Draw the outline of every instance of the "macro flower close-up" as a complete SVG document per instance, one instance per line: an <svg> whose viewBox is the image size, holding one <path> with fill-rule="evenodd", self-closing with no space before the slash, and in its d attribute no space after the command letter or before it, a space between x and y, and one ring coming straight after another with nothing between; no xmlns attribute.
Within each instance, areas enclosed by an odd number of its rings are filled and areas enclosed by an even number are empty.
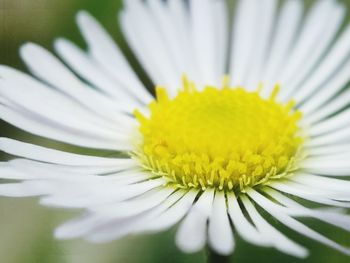
<svg viewBox="0 0 350 263"><path fill-rule="evenodd" d="M313 228L316 221L347 234L350 230L350 106L350 27L344 0L238 0L234 2L222 0L124 0L116 18L129 52L122 50L100 23L88 11L77 11L76 22L87 47L82 48L66 38L55 38L52 52L36 43L28 42L19 47L20 56L28 71L0 64L0 118L5 122L48 143L44 144L25 136L17 139L9 133L0 138L0 150L7 155L0 164L0 194L1 198L18 197L34 197L42 205L56 209L78 211L81 215L60 224L54 231L54 237L62 242L76 238L98 245L137 235L148 235L175 230L172 237L179 253L195 253L206 250L209 262L225 262L239 251L240 242L252 244L249 253L254 254L255 249L273 250L306 262L309 256L326 247L350 257L350 247L329 237L322 230ZM299 237L318 243L310 248Z"/></svg>

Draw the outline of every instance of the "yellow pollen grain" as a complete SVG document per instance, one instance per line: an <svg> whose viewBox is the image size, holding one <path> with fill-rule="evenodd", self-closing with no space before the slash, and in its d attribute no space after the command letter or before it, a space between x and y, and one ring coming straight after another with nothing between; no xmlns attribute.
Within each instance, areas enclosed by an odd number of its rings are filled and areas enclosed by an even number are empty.
<svg viewBox="0 0 350 263"><path fill-rule="evenodd" d="M224 78L222 88L207 86L200 90L184 77L183 87L174 98L169 98L165 89L160 87L156 88L156 99L148 106L150 114L147 118L136 110L134 114L139 123L139 131L141 139L134 154L147 170L165 177L172 183L181 188L199 188L238 189L242 191L248 186L253 186L263 183L272 178L281 177L291 170L303 140L299 133L298 121L301 117L301 113L293 109L294 103L291 101L284 104L276 102L275 98L278 92L277 85L269 98L263 99L259 94L261 87L257 91L249 92L239 87L229 87L227 78Z"/></svg>

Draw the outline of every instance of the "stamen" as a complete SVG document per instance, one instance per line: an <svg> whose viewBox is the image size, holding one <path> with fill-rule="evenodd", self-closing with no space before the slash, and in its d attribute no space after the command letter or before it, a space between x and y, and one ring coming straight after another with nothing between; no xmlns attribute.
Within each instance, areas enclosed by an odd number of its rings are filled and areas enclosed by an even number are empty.
<svg viewBox="0 0 350 263"><path fill-rule="evenodd" d="M144 167L154 173L163 175L172 183L183 188L213 188L244 191L246 187L265 183L271 179L283 176L293 171L303 139L299 132L298 122L301 117L301 113L293 108L294 102L278 103L275 99L280 88L277 84L268 99L261 98L260 93L263 88L261 84L255 92L249 92L240 87L228 87L228 78L224 77L221 88L206 86L202 91L198 90L194 83L183 77L183 87L174 98L170 99L165 89L160 87L155 88L157 99L149 105L150 117L146 117L136 110L134 114L140 124L139 129L141 141L137 143L137 149L134 154L142 163Z"/></svg>

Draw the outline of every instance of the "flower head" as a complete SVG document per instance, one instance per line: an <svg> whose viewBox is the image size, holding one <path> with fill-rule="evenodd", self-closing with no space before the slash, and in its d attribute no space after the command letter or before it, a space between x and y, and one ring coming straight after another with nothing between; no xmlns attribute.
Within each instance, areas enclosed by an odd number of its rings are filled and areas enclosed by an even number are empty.
<svg viewBox="0 0 350 263"><path fill-rule="evenodd" d="M288 174L293 167L303 140L299 133L297 122L300 117L300 112L291 110L293 103L280 104L275 101L273 96L265 100L260 97L259 92L248 92L242 88L224 87L220 88L208 86L199 91L185 80L184 87L173 100L168 97L165 89L157 88L157 99L149 105L150 117L148 118L136 111L135 115L140 124L141 137L134 155L152 174L164 175L176 188L200 188L204 191L208 188L243 191L248 186L255 186L263 183L273 178L279 178Z"/></svg>
<svg viewBox="0 0 350 263"><path fill-rule="evenodd" d="M35 78L6 66L0 66L0 118L30 133L63 143L96 150L96 154L76 153L54 149L0 137L0 149L18 158L0 164L0 178L16 181L0 185L0 194L7 196L41 196L40 202L45 205L69 208L82 208L87 211L82 217L64 224L55 231L56 237L64 239L83 237L93 242L106 242L131 234L163 231L179 223L176 239L177 246L185 252L197 252L207 243L218 254L227 255L233 253L236 235L257 246L271 247L297 257L307 257L308 250L288 237L266 218L271 216L290 229L349 255L349 250L298 221L298 217L311 217L350 232L350 217L335 207L349 208L350 171L348 161L350 150L349 138L350 113L348 108L350 93L345 87L350 77L350 26L340 30L345 14L344 7L335 0L318 0L303 19L303 2L298 0L286 0L279 11L277 0L240 0L237 4L232 31L232 41L229 41L228 10L225 0L147 0L126 1L120 19L122 28L131 48L157 87L153 96L146 89L111 38L90 15L81 11L77 17L79 27L88 45L88 52L83 51L67 40L58 38L54 48L65 64L36 44L25 44L21 49L21 56ZM320 204L326 208L308 208L302 200ZM108 151L109 157L98 155L99 150Z"/></svg>

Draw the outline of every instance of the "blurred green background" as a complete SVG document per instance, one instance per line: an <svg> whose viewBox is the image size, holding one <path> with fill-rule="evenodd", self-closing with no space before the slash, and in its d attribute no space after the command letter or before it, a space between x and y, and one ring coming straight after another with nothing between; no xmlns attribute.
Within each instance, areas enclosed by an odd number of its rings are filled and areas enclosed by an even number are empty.
<svg viewBox="0 0 350 263"><path fill-rule="evenodd" d="M39 206L35 198L20 199L0 198L0 263L109 263L124 262L128 263L139 262L206 262L206 252L190 255L183 254L174 246L174 237L175 229L159 235L130 237L104 245L92 245L80 240L67 241L63 242L54 240L52 236L54 227L78 213L73 211L54 209ZM85 46L75 25L75 13L81 9L87 10L97 17L108 30L127 54L138 73L143 76L142 71L131 55L122 36L116 20L116 14L122 5L121 0L107 0L101 1L91 0L0 0L0 64L5 64L25 70L18 56L18 49L21 44L30 41L38 43L52 50L52 40L59 36L65 36L83 46ZM256 262L310 262L320 263L327 262L350 262L350 258L345 257L339 253L284 229L295 240L310 248L311 256L307 259L302 261L282 254L273 250L254 247L237 238L237 250L230 260L237 263ZM350 247L350 238L349 234L334 228L308 220L309 225L345 245ZM14 137L31 141L43 142L39 139L22 132L0 121L0 136ZM350 0L342 1L350 8ZM305 0L307 6L313 0Z"/></svg>

